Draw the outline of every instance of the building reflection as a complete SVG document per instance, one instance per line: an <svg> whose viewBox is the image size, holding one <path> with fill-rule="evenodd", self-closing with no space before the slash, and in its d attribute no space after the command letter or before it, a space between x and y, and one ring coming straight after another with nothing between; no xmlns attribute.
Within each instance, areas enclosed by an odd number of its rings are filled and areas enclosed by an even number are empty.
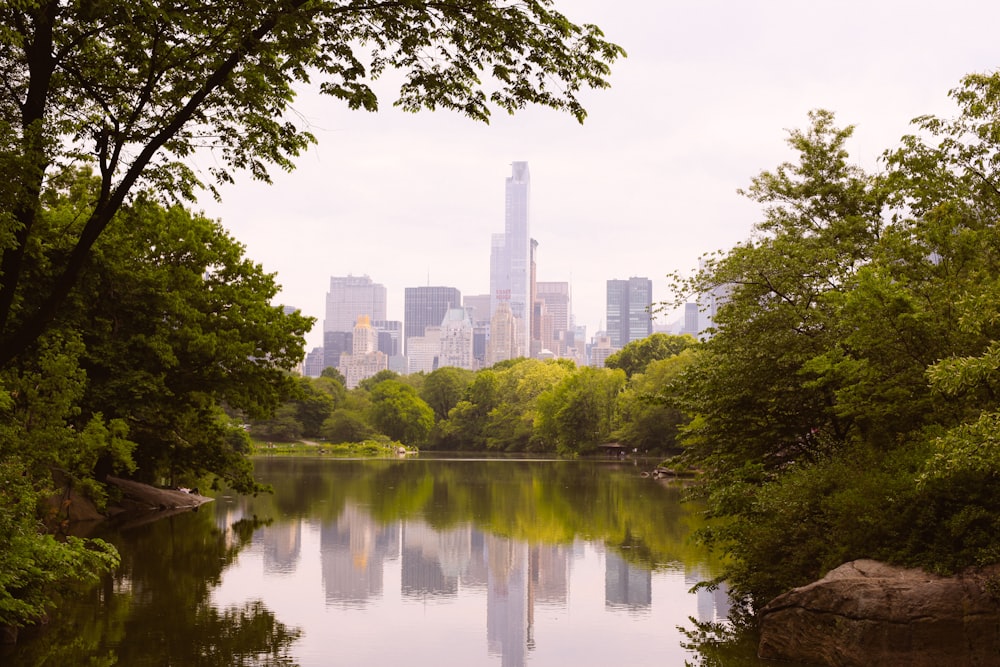
<svg viewBox="0 0 1000 667"><path fill-rule="evenodd" d="M320 528L320 556L322 576L327 604L340 604L350 606L364 606L370 599L380 597L383 592L384 561L395 559L399 553L400 527L399 523L381 526L375 523L368 513L358 507L348 504L336 521L323 523Z"/></svg>
<svg viewBox="0 0 1000 667"><path fill-rule="evenodd" d="M327 605L361 607L383 595L386 564L399 559L400 597L420 600L457 598L462 591L477 591L486 598L486 642L489 655L500 658L501 667L524 667L537 640L534 634L536 608L569 609L571 563L582 556L583 543L560 545L530 545L525 542L482 532L468 523L439 531L422 520L409 519L386 525L379 524L363 507L347 504L337 520L319 525L320 563ZM650 570L627 562L615 551L605 551L605 608L612 612L646 610L652 606L652 579ZM266 560L272 568L293 567L300 555L301 523L278 526L260 534ZM714 605L703 613L722 614L718 600L705 590Z"/></svg>
<svg viewBox="0 0 1000 667"><path fill-rule="evenodd" d="M260 531L259 538L263 547L263 559L264 571L269 574L285 574L294 572L300 556L302 535L302 520L296 520L265 526Z"/></svg>
<svg viewBox="0 0 1000 667"><path fill-rule="evenodd" d="M469 558L469 532L468 528L439 532L422 522L405 522L402 527L402 553L401 592L404 597L426 598L431 597L454 597L458 591L458 581L462 561Z"/></svg>
<svg viewBox="0 0 1000 667"><path fill-rule="evenodd" d="M613 551L607 551L605 555L605 605L609 608L621 607L633 611L641 611L649 608L652 603L652 579L650 570L632 564L623 559L619 554Z"/></svg>
<svg viewBox="0 0 1000 667"><path fill-rule="evenodd" d="M528 602L527 547L524 543L488 534L485 540L485 553L488 565L487 610L487 641L490 654L500 656L502 667L525 665L527 658L529 639L532 635L529 626Z"/></svg>
<svg viewBox="0 0 1000 667"><path fill-rule="evenodd" d="M697 601L697 620L701 622L718 622L726 619L731 609L731 604L728 594L728 589L725 584L721 584L712 591L707 587L698 587L696 591ZM699 582L706 581L712 578L709 574L698 569L686 571L685 578L685 583L690 589L696 586Z"/></svg>

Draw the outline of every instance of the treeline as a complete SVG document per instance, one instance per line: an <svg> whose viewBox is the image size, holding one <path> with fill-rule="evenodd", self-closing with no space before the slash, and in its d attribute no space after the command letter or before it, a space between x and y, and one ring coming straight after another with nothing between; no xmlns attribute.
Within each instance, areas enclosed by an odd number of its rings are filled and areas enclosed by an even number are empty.
<svg viewBox="0 0 1000 667"><path fill-rule="evenodd" d="M665 388L690 362L697 343L693 337L658 334L631 343L608 359L605 368L579 367L567 360L515 359L475 372L446 366L431 372L403 376L384 370L348 392L337 369L326 368L320 378L298 378L297 394L278 408L270 419L250 421L250 433L256 439L270 441L313 439L334 442L360 442L378 435L426 449L456 451L541 452L569 455L593 453L602 444L612 442L647 453L665 453L675 446L679 427L685 422L684 414L665 400Z"/></svg>

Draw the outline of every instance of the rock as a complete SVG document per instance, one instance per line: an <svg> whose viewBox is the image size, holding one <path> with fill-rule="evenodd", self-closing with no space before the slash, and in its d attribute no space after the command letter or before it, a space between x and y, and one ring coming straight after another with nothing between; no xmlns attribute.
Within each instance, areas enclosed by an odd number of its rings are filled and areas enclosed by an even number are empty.
<svg viewBox="0 0 1000 667"><path fill-rule="evenodd" d="M176 489L164 489L137 482L116 477L108 476L107 483L120 489L123 497L119 504L121 509L135 511L154 511L197 508L201 505L212 501L212 499L198 494L196 489L188 491Z"/></svg>
<svg viewBox="0 0 1000 667"><path fill-rule="evenodd" d="M919 569L900 568L869 560L856 560L830 571L823 579L776 597L761 612L761 636L758 653L761 658L845 667L858 666L979 666L1000 665L1000 605L995 595L1000 589L1000 566L970 569L951 577L933 575Z"/></svg>
<svg viewBox="0 0 1000 667"><path fill-rule="evenodd" d="M90 499L76 489L71 478L60 470L52 470L53 483L59 491L49 498L49 504L55 512L53 519L56 525L65 522L73 523L93 521L98 521L104 518L95 505Z"/></svg>

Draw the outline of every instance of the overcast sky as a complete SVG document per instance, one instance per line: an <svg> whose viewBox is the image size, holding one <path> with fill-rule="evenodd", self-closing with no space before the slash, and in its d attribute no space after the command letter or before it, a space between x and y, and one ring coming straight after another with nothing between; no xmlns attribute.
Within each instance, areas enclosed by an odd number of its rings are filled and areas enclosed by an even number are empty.
<svg viewBox="0 0 1000 667"><path fill-rule="evenodd" d="M585 94L589 117L582 126L567 114L532 108L511 117L499 111L488 127L450 112L402 113L384 96L379 113L351 112L335 101L306 92L294 104L296 115L318 138L318 144L298 159L296 171L276 174L270 186L244 178L224 192L221 205L206 197L198 206L221 222L284 287L279 299L318 319L307 346L321 346L325 297L331 275L366 275L388 287L388 318L403 320L403 288L428 284L458 287L464 296L489 293L490 236L504 227L504 182L514 161L528 161L531 174L530 232L538 242L538 281L570 281L575 318L592 335L604 325L606 280L640 275L653 279L654 300L668 299L666 274L695 268L699 255L743 241L761 216L760 207L736 194L756 174L792 157L785 143L788 129L806 127L808 110L822 108L834 111L840 124L857 126L850 148L856 162L867 169L878 169L878 156L910 130L910 119L923 114L953 115L947 94L965 73L993 71L999 65L996 31L1000 23L1000 2L942 1L556 0L556 7L576 23L595 23L629 54L615 65L610 89Z"/></svg>

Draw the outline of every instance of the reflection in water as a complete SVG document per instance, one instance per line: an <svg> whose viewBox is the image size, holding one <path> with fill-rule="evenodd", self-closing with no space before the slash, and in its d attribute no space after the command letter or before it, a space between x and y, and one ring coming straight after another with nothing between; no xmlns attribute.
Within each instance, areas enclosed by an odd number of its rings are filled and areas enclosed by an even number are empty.
<svg viewBox="0 0 1000 667"><path fill-rule="evenodd" d="M690 590L699 580L712 578L714 565L687 537L701 519L697 508L680 504L681 490L639 477L631 466L590 462L420 460L337 461L320 459L259 460L257 475L276 489L274 495L249 498L222 495L203 510L107 535L123 553L123 569L77 604L64 604L48 632L0 655L3 665L296 665L300 667L404 664L408 667L448 665L520 667L679 664L696 657L677 628L695 620L720 621L728 611L724 591Z"/></svg>
<svg viewBox="0 0 1000 667"><path fill-rule="evenodd" d="M608 552L605 557L605 599L607 608L623 607L631 612L641 611L652 605L652 579L650 570L630 564L617 554L613 552Z"/></svg>
<svg viewBox="0 0 1000 667"><path fill-rule="evenodd" d="M399 550L400 533L398 524L384 527L377 526L368 514L350 504L336 521L323 523L320 529L321 538L320 547L323 582L327 604L339 604L349 607L363 608L370 599L380 597L383 591L384 560L397 558Z"/></svg>
<svg viewBox="0 0 1000 667"><path fill-rule="evenodd" d="M362 506L346 500L337 518L311 526L302 518L258 529L248 554L258 554L264 579L279 574L321 577L325 598L324 621L306 622L305 634L321 632L331 613L377 613L390 599L401 604L458 604L466 614L484 616L486 656L504 667L523 667L529 663L529 656L545 636L536 636L535 620L543 609L549 615L566 618L571 606L574 561L584 569L603 565L603 607L609 612L631 617L650 615L654 604L654 572L648 567L628 561L620 552L579 540L571 544L532 543L482 531L469 522L439 529L416 517L380 523ZM721 620L728 611L724 591L700 590L690 598L697 604L686 614L703 621ZM681 577L669 577L687 590L709 574L694 568ZM240 593L223 582L215 598L232 602L228 596ZM223 523L235 516L230 509L219 514ZM312 545L318 553L301 552L304 543ZM663 605L677 605L677 600L663 599ZM238 578L242 565L238 563L232 575ZM319 569L310 567L318 555ZM580 580L586 596L588 581ZM308 588L307 580L293 585ZM398 592L392 589L398 577ZM402 631L395 625L393 635Z"/></svg>

